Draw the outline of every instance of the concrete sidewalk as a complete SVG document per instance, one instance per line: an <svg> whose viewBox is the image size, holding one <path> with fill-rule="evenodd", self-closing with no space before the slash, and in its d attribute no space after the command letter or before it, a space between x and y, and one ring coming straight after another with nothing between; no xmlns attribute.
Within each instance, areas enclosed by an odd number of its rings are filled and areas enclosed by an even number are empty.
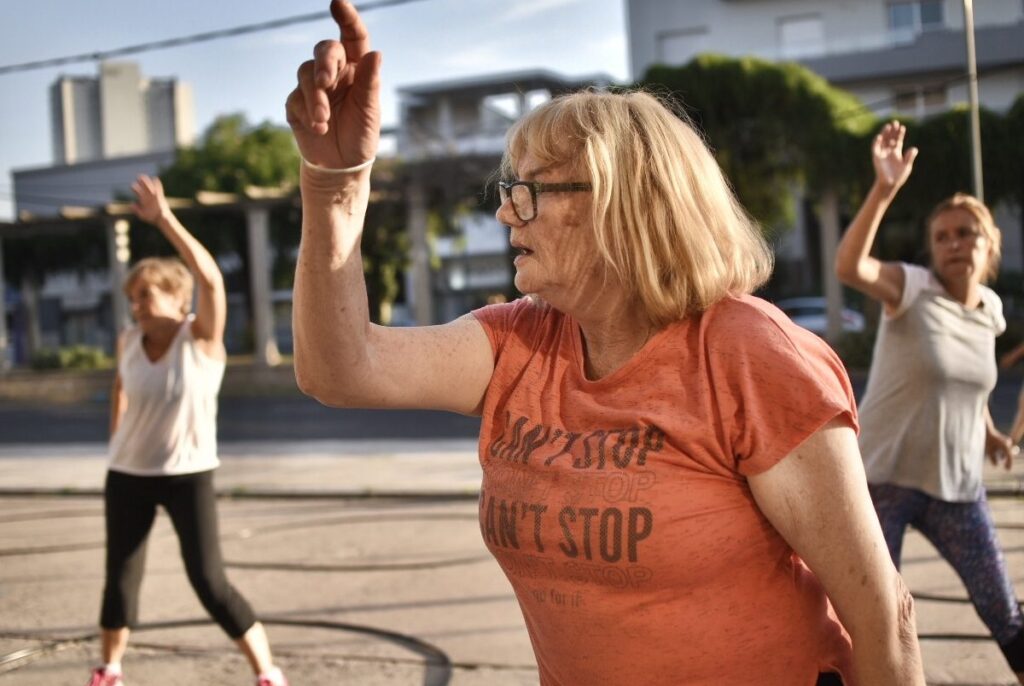
<svg viewBox="0 0 1024 686"><path fill-rule="evenodd" d="M216 478L218 492L224 495L260 497L361 497L378 496L476 498L481 476L474 439L430 439L426 440L388 440L277 442L270 441L221 443L220 448L221 465ZM106 443L0 445L0 495L101 495L106 471Z"/></svg>
<svg viewBox="0 0 1024 686"><path fill-rule="evenodd" d="M220 502L221 535L230 577L267 623L275 651L295 686L325 684L384 685L526 686L538 683L533 657L520 613L506 581L480 540L475 501L480 475L474 440L358 441L224 443L217 487L223 494L241 496ZM0 686L81 686L99 649L94 636L103 567L103 518L100 494L105 468L105 446L99 444L0 446ZM130 686L181 683L250 684L244 661L206 617L188 585L170 524L162 514L151 537L142 601L142 627L136 632L125 664ZM1017 683L970 605L960 580L917 533L911 532L904 548L904 575L917 600L918 625L930 685L1008 686ZM1024 500L1006 495L1020 492L1024 463L1010 472L988 471L994 515L1018 592L1024 594Z"/></svg>

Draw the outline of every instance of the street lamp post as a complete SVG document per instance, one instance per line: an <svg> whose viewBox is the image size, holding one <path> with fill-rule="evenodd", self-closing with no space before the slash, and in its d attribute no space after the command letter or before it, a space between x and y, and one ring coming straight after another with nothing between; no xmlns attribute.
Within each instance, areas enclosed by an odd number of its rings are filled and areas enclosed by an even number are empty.
<svg viewBox="0 0 1024 686"><path fill-rule="evenodd" d="M972 162L972 170L974 193L979 200L984 201L984 191L982 171L982 159L978 94L978 86L974 31L973 0L963 0L965 37L966 43L968 78L968 93L970 116Z"/></svg>

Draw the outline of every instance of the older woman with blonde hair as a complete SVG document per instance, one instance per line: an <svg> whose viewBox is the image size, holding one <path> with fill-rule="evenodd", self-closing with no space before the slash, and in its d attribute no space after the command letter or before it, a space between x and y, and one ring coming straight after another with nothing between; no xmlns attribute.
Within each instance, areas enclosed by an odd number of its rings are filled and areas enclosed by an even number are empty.
<svg viewBox="0 0 1024 686"><path fill-rule="evenodd" d="M544 686L724 684L923 684L910 597L889 558L870 502L855 439L856 416L852 393L838 358L819 340L751 293L770 273L771 256L758 231L736 202L711 154L692 128L647 94L587 92L556 99L527 114L509 134L497 219L511 230L517 288L531 297L488 306L442 326L392 329L369 323L359 246L379 132L379 54L370 50L368 33L351 3L335 1L331 6L343 40L321 42L301 69L286 108L302 157L303 232L294 291L295 369L301 389L327 404L339 406L435 408L482 416L479 453L484 475L478 509L482 536L512 585L522 609Z"/></svg>
<svg viewBox="0 0 1024 686"><path fill-rule="evenodd" d="M999 296L985 285L996 276L1001 256L1001 234L987 206L972 196L960 192L938 203L925 222L929 267L876 259L870 252L885 212L910 175L919 150L903 148L907 128L895 121L885 125L871 144L876 180L837 249L836 270L841 281L882 303L883 313L867 385L860 407L862 422L861 444L871 495L894 563L899 567L905 528L913 524L954 568L966 586L973 604L1020 681L1024 684L1024 620L995 531L982 479L985 456L1009 469L1019 448L993 425L987 402L997 380L995 340L1006 328Z"/></svg>
<svg viewBox="0 0 1024 686"><path fill-rule="evenodd" d="M287 680L273 662L265 630L248 603L227 580L221 555L213 476L219 464L216 435L217 398L225 368L226 355L223 339L227 309L223 277L213 257L171 212L159 179L140 175L133 186L137 201L133 208L139 218L156 226L182 258L148 258L138 261L123 283L135 324L123 331L118 340L118 366L111 398L109 465L104 491L106 526L106 571L100 618L103 664L94 670L88 686L123 686L122 663L132 628L137 625L147 542L159 506L167 512L177 533L188 578L205 609L248 659L258 686L287 686ZM191 308L198 281L195 313Z"/></svg>

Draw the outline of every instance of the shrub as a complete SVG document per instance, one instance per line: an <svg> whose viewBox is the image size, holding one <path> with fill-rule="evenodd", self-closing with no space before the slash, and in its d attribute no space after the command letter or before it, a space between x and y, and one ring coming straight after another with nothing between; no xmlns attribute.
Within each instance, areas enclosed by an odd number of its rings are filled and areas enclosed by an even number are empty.
<svg viewBox="0 0 1024 686"><path fill-rule="evenodd" d="M75 345L56 349L44 349L37 352L31 360L31 368L38 370L60 369L71 370L89 370L106 368L112 366L113 360L101 348L84 345Z"/></svg>

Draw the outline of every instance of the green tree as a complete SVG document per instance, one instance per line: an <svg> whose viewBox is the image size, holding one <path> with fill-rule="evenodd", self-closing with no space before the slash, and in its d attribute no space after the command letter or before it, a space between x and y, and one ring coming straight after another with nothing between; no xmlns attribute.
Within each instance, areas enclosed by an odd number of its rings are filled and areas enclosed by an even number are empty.
<svg viewBox="0 0 1024 686"><path fill-rule="evenodd" d="M266 123L251 127L241 114L219 117L207 130L198 146L180 150L174 165L160 173L168 196L190 198L201 190L243 194L248 186L279 187L297 187L300 160L290 129ZM398 293L401 273L405 269L408 251L404 234L404 201L394 192L396 165L380 162L374 172L374 185L377 190L372 197L363 238L363 248L371 315L375 321L386 321L390 306ZM246 290L248 282L248 257L246 248L245 219L241 213L207 209L188 213L183 219L202 241L216 252L238 254L242 267L230 282L237 290ZM272 282L275 288L291 289L294 276L295 258L301 234L301 210L297 202L273 209L270 216L270 238L273 248ZM133 247L147 255L171 249L150 232L133 231Z"/></svg>
<svg viewBox="0 0 1024 686"><path fill-rule="evenodd" d="M775 63L751 57L739 59L705 53L682 67L653 66L637 85L665 94L678 103L686 114L705 133L722 168L744 206L766 227L791 224L794 214L792 186L804 185L813 193L824 188L850 189L857 184L857 175L849 172L846 163L863 133L875 129L877 122L853 95L836 88L806 68L792 63Z"/></svg>

